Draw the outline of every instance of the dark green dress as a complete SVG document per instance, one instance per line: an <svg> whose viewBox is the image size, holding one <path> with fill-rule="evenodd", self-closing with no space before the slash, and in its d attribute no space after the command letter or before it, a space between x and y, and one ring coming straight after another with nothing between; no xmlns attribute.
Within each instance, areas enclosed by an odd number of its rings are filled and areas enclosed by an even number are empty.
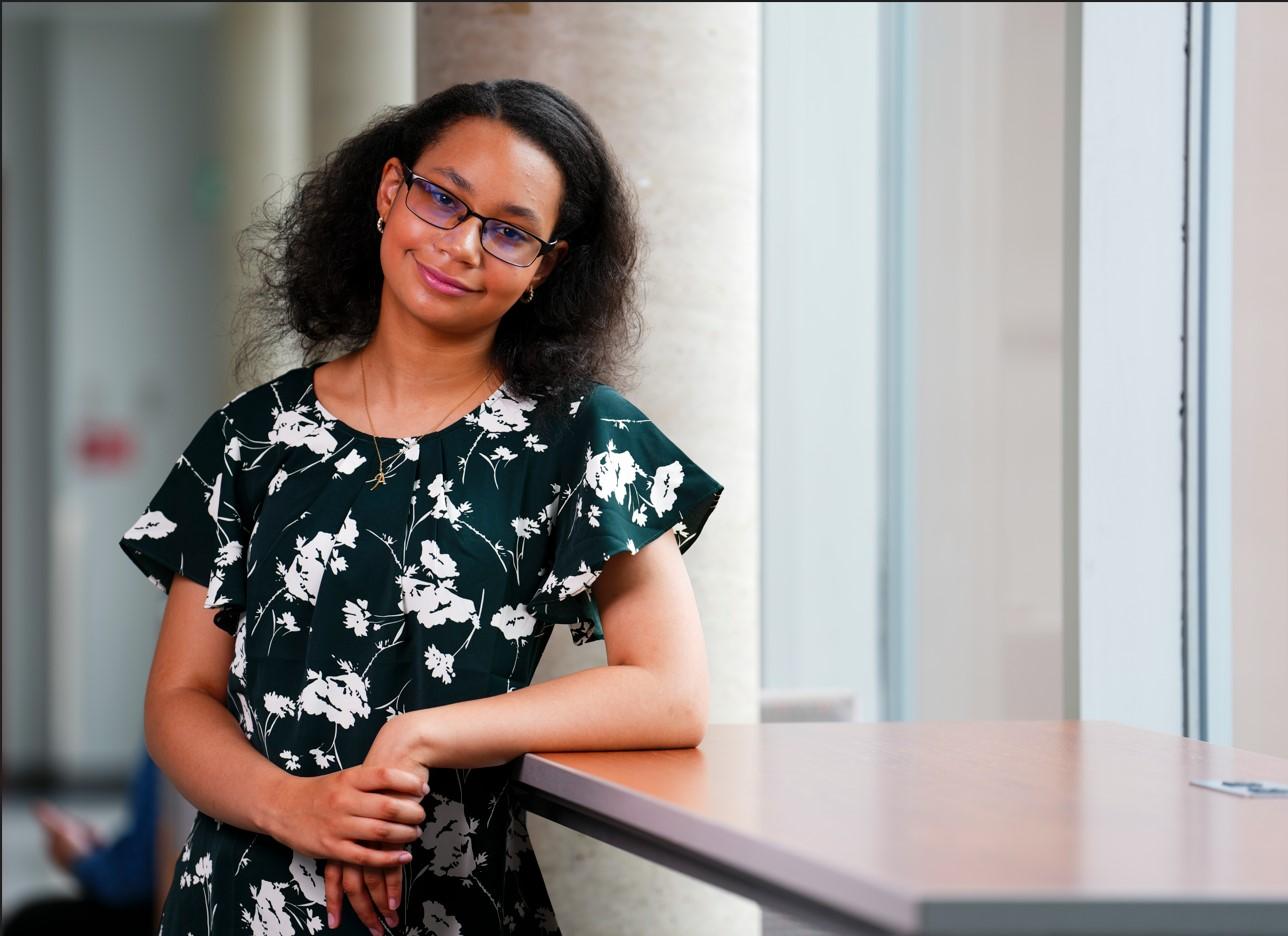
<svg viewBox="0 0 1288 936"><path fill-rule="evenodd" d="M689 549L724 490L611 386L598 384L535 431L545 401L511 394L505 384L470 414L421 438L379 438L387 483L372 489L377 460L372 438L325 411L313 391L312 367L297 367L236 397L206 419L120 546L153 583L167 593L174 571L209 587L205 605L236 641L226 700L252 746L280 768L303 777L360 765L381 725L395 714L527 687L555 624L567 624L578 645L604 637L589 587L611 555L637 550L673 528L681 550ZM510 787L517 760L493 768L430 768L425 825L406 868L397 931L411 935L560 932L526 829L526 814ZM305 934L326 929L322 861L198 812L174 874L162 919L162 934ZM346 899L339 933L367 933Z"/></svg>

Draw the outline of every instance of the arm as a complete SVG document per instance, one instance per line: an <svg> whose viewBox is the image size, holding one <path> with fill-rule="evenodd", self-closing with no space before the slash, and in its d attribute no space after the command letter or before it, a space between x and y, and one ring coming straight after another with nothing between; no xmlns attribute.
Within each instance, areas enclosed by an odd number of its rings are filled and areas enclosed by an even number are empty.
<svg viewBox="0 0 1288 936"><path fill-rule="evenodd" d="M705 732L709 691L705 648L694 594L674 535L663 534L633 555L622 553L607 561L593 588L604 632L608 663L504 694L403 713L384 723L363 763L415 771L432 766L458 767L497 766L530 751L641 749L697 746ZM378 928L377 914L401 888L383 878L378 870L328 862L325 872L328 912L337 919L346 893L363 923Z"/></svg>
<svg viewBox="0 0 1288 936"><path fill-rule="evenodd" d="M422 795L425 771L404 772L361 766L313 777L297 777L274 765L249 743L235 717L224 704L227 674L234 654L234 638L213 623L215 610L203 608L207 588L176 573L172 582L146 692L144 710L146 743L153 760L191 804L211 817L244 829L266 834L302 854L335 858L388 868L411 860L408 851L371 849L359 842L410 842L419 837L418 824L424 821L424 810L414 799Z"/></svg>
<svg viewBox="0 0 1288 936"><path fill-rule="evenodd" d="M211 817L247 830L269 834L272 818L269 813L278 785L290 778L287 773L264 758L248 742L237 721L223 701L234 650L234 637L214 624L215 609L203 608L207 587L176 573L171 585L147 685L144 707L146 745L153 759L187 801Z"/></svg>
<svg viewBox="0 0 1288 936"><path fill-rule="evenodd" d="M674 535L663 534L633 555L621 552L606 563L593 588L604 630L608 666L584 670L500 695L404 713L386 723L389 739L377 738L366 763L460 767L495 766L532 751L643 749L697 746L705 733L709 690L705 647L694 593Z"/></svg>

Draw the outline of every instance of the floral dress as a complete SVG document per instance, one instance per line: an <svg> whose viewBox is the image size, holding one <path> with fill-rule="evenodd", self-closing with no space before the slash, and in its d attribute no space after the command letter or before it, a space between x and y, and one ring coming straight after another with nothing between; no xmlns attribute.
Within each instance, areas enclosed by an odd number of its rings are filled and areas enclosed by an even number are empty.
<svg viewBox="0 0 1288 936"><path fill-rule="evenodd" d="M371 436L343 423L321 405L314 392L313 365L295 368L232 399L204 422L119 546L167 594L175 571L208 587L204 607L217 609L215 623L235 638L225 702L254 748L284 771L308 777L361 764L383 722L399 713L512 691L528 686L555 624L566 624L577 645L604 638L591 587L607 559L673 530L682 552L691 547L723 490L633 405L609 385L598 384L555 414L552 403L511 393L506 383L470 413L426 437L379 438L386 483L372 487L378 459ZM560 932L526 829L526 813L511 786L517 759L501 766L466 769L430 768L424 828L405 870L397 933L443 936ZM325 930L324 861L198 812L176 867L161 919L161 934L305 934ZM368 932L346 900L339 933Z"/></svg>

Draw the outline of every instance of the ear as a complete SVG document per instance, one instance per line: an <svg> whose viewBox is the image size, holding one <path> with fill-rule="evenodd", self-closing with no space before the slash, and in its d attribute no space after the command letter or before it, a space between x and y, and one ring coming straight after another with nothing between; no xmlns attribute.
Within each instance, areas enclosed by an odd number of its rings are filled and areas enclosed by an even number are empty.
<svg viewBox="0 0 1288 936"><path fill-rule="evenodd" d="M398 193L403 183L402 163L397 157L391 157L384 164L376 195L376 210L379 216L387 219L396 199Z"/></svg>
<svg viewBox="0 0 1288 936"><path fill-rule="evenodd" d="M556 247L542 257L535 274L530 284L534 288L542 283L551 274L567 253L569 246L567 240L560 240Z"/></svg>

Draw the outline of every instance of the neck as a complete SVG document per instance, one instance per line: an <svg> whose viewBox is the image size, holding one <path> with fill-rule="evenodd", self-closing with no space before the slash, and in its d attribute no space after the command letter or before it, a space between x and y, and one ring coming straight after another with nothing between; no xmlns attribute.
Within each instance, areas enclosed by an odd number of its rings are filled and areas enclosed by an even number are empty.
<svg viewBox="0 0 1288 936"><path fill-rule="evenodd" d="M448 397L459 397L472 392L475 387L490 392L502 383L503 377L490 357L496 325L484 331L454 336L440 332L427 334L423 328L409 329L397 323L400 317L382 314L372 338L360 352L371 402L395 410L415 410L441 403Z"/></svg>

